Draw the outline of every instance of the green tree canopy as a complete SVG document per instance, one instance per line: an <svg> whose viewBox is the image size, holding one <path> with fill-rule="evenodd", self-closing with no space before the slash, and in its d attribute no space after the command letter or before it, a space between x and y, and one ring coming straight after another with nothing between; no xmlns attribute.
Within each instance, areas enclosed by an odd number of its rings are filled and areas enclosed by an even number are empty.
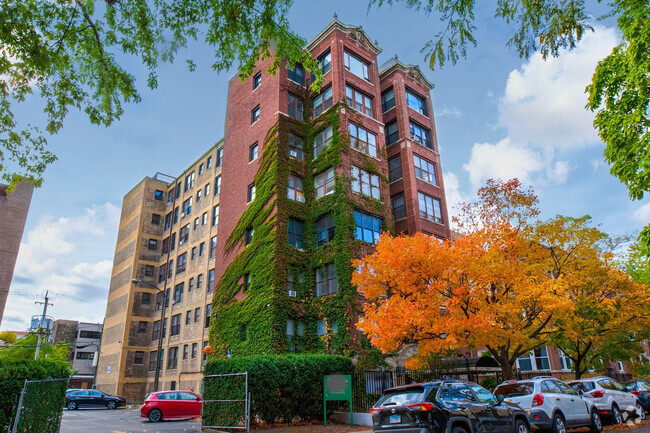
<svg viewBox="0 0 650 433"><path fill-rule="evenodd" d="M0 348L0 358L21 359L34 359L38 338L38 334L31 333L18 340L11 346L4 348ZM64 343L53 345L47 342L43 338L40 351L39 358L45 357L56 360L67 361L71 350L69 346Z"/></svg>

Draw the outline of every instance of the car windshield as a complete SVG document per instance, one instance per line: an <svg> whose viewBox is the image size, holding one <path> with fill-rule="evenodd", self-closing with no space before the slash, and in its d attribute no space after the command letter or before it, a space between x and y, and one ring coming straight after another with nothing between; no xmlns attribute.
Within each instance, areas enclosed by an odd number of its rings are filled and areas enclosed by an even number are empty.
<svg viewBox="0 0 650 433"><path fill-rule="evenodd" d="M533 393L534 386L532 382L519 382L515 383L509 383L500 385L495 389L494 394L497 395L501 395L505 397L513 397L524 396L529 395Z"/></svg>
<svg viewBox="0 0 650 433"><path fill-rule="evenodd" d="M425 390L422 386L397 390L387 390L385 393L375 405L375 407L389 405L404 405L418 403L424 401L424 394Z"/></svg>
<svg viewBox="0 0 650 433"><path fill-rule="evenodd" d="M589 382L569 382L568 384L577 391L582 391L585 393L589 392L595 389L595 386L593 382L587 381Z"/></svg>
<svg viewBox="0 0 650 433"><path fill-rule="evenodd" d="M479 400L482 402L487 403L491 403L495 401L495 399L494 395L480 385L475 384L471 386L471 387L474 392Z"/></svg>

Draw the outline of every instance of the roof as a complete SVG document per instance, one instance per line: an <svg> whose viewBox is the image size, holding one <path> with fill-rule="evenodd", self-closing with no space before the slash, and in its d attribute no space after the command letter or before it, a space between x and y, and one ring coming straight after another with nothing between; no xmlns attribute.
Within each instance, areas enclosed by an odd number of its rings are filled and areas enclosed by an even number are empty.
<svg viewBox="0 0 650 433"><path fill-rule="evenodd" d="M357 26L347 25L340 22L335 14L333 19L328 26L323 29L320 33L307 44L306 49L310 51L310 52L314 50L318 44L322 42L326 37L334 31L338 30L348 35L348 37L362 44L376 55L382 52L382 49L366 35L361 26Z"/></svg>
<svg viewBox="0 0 650 433"><path fill-rule="evenodd" d="M397 59L397 55L383 64L379 69L380 80L396 71L401 71L416 81L419 81L423 85L431 90L434 88L434 84L427 79L421 70L417 65L404 64Z"/></svg>

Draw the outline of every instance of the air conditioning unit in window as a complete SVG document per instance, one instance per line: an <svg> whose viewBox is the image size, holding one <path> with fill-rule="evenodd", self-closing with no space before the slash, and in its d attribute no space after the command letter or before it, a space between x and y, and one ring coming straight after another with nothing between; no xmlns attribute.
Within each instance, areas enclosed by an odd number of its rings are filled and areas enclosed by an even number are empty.
<svg viewBox="0 0 650 433"><path fill-rule="evenodd" d="M298 196L297 198L296 196L296 201L304 203L305 202L305 198L302 196Z"/></svg>
<svg viewBox="0 0 650 433"><path fill-rule="evenodd" d="M294 290L288 290L288 296L291 297L296 297L297 295L296 291Z"/></svg>

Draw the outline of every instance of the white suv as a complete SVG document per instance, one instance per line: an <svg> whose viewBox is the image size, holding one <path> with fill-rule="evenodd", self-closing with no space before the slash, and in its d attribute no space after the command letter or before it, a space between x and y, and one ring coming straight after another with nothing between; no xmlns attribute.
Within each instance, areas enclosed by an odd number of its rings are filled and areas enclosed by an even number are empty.
<svg viewBox="0 0 650 433"><path fill-rule="evenodd" d="M624 387L615 380L608 377L592 377L592 378L569 381L567 383L577 390L582 391L584 396L592 400L602 416L610 417L616 423L622 423L629 416L638 417L645 420L645 413L637 397L632 393L625 391Z"/></svg>
<svg viewBox="0 0 650 433"><path fill-rule="evenodd" d="M555 433L566 433L567 428L584 427L589 427L592 433L601 433L602 425L598 410L590 400L582 397L574 389L555 378L548 376L543 376L525 380L504 382L497 387L494 392L495 396L502 395L507 402L517 403L522 408L528 411L531 426L543 430L549 430Z"/></svg>

